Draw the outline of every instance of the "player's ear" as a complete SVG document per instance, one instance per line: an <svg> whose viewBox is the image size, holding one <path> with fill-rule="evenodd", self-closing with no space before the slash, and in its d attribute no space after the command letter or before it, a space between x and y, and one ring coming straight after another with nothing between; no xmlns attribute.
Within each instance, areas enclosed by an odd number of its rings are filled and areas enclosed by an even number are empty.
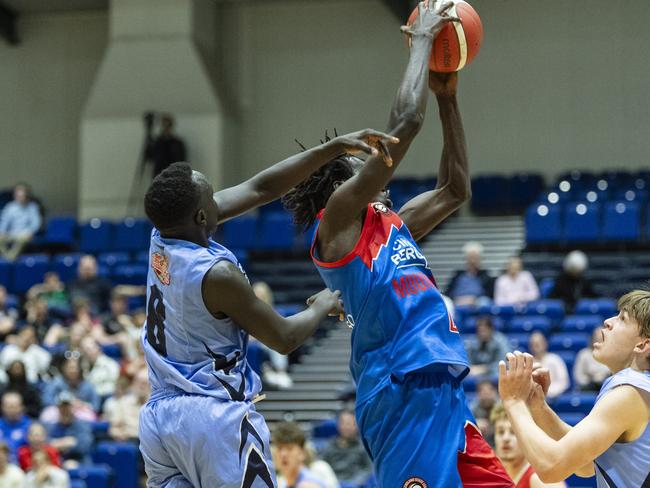
<svg viewBox="0 0 650 488"><path fill-rule="evenodd" d="M338 180L333 183L334 190L338 189L344 182L345 181L339 180Z"/></svg>
<svg viewBox="0 0 650 488"><path fill-rule="evenodd" d="M207 224L207 215L204 209L200 208L202 209L198 209L195 215L194 219L196 224L200 226L206 226Z"/></svg>
<svg viewBox="0 0 650 488"><path fill-rule="evenodd" d="M650 357L650 338L644 338L641 342L637 343L637 344L634 349L634 352L637 353L641 354L647 357Z"/></svg>

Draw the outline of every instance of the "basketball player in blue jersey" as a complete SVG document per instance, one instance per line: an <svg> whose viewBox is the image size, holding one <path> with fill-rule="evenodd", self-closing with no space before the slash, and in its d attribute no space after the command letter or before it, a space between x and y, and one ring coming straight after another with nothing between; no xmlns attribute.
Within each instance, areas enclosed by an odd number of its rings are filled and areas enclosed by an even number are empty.
<svg viewBox="0 0 650 488"><path fill-rule="evenodd" d="M618 302L619 314L605 321L601 341L594 343L593 357L612 371L613 375L604 382L591 412L573 428L562 421L545 402L545 394L550 383L548 371L534 366L532 356L518 352L507 354L507 364L500 363L499 390L504 406L526 458L534 468L542 481L551 482L562 480L574 474L585 477L596 475L598 488L650 488L650 292L637 290L623 296Z"/></svg>
<svg viewBox="0 0 650 488"><path fill-rule="evenodd" d="M152 390L151 398L141 411L139 434L149 487L268 488L275 486L267 426L253 404L260 390L260 380L250 367L246 357L249 333L271 348L285 354L293 350L312 334L327 314L341 314L340 292L325 290L310 298L307 310L285 319L255 296L243 270L232 253L211 238L219 223L278 198L301 180L337 155L352 150L377 154L393 139L370 129L335 139L277 164L238 186L214 193L206 178L183 163L175 163L154 179L145 196L145 211L155 227L151 237L147 300L147 317L142 339Z"/></svg>
<svg viewBox="0 0 650 488"><path fill-rule="evenodd" d="M429 74L428 66L434 37L451 18L447 15L451 2L437 9L432 1L429 6L419 3L419 15L411 27L402 29L410 36L411 48L407 68L392 109L387 132L400 140L390 148L391 164L372 156L364 163L353 157L337 158L300 184L284 198L285 207L293 212L296 223L308 228L316 221L317 227L312 247L313 260L328 287L342 291L347 323L352 329L351 371L357 386L356 413L362 439L374 465L379 484L382 488L471 487L512 487L513 483L491 449L482 437L466 404L461 381L468 371L468 362L458 330L449 314L424 257L416 243L469 198L470 185L464 135L456 97L457 75ZM427 83L436 95L443 128L444 140L437 188L416 197L395 213L385 188L423 123L428 96Z"/></svg>

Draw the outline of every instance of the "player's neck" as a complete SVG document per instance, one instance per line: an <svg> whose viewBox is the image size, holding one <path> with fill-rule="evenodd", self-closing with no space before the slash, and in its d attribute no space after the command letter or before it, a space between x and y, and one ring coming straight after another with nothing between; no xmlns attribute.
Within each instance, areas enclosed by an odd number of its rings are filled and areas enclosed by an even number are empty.
<svg viewBox="0 0 650 488"><path fill-rule="evenodd" d="M511 462L503 461L502 462L510 478L516 481L520 478L523 473L527 468L529 463L522 457Z"/></svg>
<svg viewBox="0 0 650 488"><path fill-rule="evenodd" d="M175 227L177 228L170 228L160 231L161 238L182 240L191 242L203 247L209 247L209 239L201 229L197 228Z"/></svg>
<svg viewBox="0 0 650 488"><path fill-rule="evenodd" d="M284 473L283 472L285 479L286 477L287 486L295 486L296 483L300 474L300 472L301 468L299 467L295 470L291 470Z"/></svg>

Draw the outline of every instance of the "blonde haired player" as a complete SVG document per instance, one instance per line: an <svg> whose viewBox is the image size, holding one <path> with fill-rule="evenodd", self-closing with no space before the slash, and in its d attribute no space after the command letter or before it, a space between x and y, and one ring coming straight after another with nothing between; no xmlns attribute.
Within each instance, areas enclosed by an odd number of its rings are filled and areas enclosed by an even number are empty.
<svg viewBox="0 0 650 488"><path fill-rule="evenodd" d="M490 414L490 421L494 428L494 432L495 450L497 455L515 484L515 488L566 488L565 482L551 483L545 483L540 480L534 469L526 459L515 434L502 403L498 403L492 410Z"/></svg>
<svg viewBox="0 0 650 488"><path fill-rule="evenodd" d="M602 332L602 339L594 344L593 353L596 360L609 367L614 374L604 382L592 411L578 424L572 428L561 420L545 403L544 396L550 382L548 372L534 367L532 356L518 352L507 354L507 364L501 360L499 375L499 390L504 406L525 456L534 468L542 481L551 482L562 480L574 473L586 477L596 475L599 487L650 487L650 291L637 290L623 296L618 303L619 314L606 320Z"/></svg>

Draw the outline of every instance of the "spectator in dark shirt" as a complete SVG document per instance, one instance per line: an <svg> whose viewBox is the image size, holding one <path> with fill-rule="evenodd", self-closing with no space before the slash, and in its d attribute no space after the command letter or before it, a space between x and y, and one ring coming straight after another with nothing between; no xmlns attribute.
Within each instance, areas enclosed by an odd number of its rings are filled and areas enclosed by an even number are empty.
<svg viewBox="0 0 650 488"><path fill-rule="evenodd" d="M1 403L2 417L0 420L0 439L7 443L10 449L11 459L17 459L17 449L27 442L27 435L28 429L32 422L24 413L23 401L21 395L15 392L7 392L2 395Z"/></svg>
<svg viewBox="0 0 650 488"><path fill-rule="evenodd" d="M173 131L175 122L173 117L169 114L166 114L161 117L161 132L158 137L150 141L147 145L145 157L153 166L153 176L154 178L173 163L187 161L187 154L185 144L182 139L175 135Z"/></svg>
<svg viewBox="0 0 650 488"><path fill-rule="evenodd" d="M109 302L111 290L111 284L109 280L98 276L97 262L94 256L90 255L85 255L79 261L77 278L68 284L68 289L71 300L74 303L80 299L88 301L93 313L99 313L106 310Z"/></svg>
<svg viewBox="0 0 650 488"><path fill-rule="evenodd" d="M39 389L29 383L26 377L25 365L22 361L16 360L9 365L6 372L8 380L7 384L4 386L3 393L8 392L15 392L20 394L22 398L26 414L30 417L34 418L38 418L41 410L41 395Z"/></svg>
<svg viewBox="0 0 650 488"><path fill-rule="evenodd" d="M42 223L42 219L39 208L37 203L31 201L29 187L22 183L15 186L14 191L14 199L3 208L0 217L0 256L12 261L18 256L26 244L30 242L35 234L40 228Z"/></svg>
<svg viewBox="0 0 650 488"><path fill-rule="evenodd" d="M471 410L476 420L479 429L488 443L493 446L494 438L494 432L493 427L489 420L491 411L498 401L498 392L494 384L491 380L486 379L481 381L477 385L477 394L476 399L472 405Z"/></svg>
<svg viewBox="0 0 650 488"><path fill-rule="evenodd" d="M469 305L475 305L482 299L490 299L493 295L494 280L487 272L481 268L481 262L483 250L483 246L477 242L468 242L463 248L466 261L466 265L465 269L457 271L446 289L445 294L451 298L456 306Z"/></svg>
<svg viewBox="0 0 650 488"><path fill-rule="evenodd" d="M568 313L572 313L577 302L582 298L593 298L597 296L590 281L585 277L585 273L588 267L588 260L586 255L581 251L576 250L569 253L564 260L563 265L563 272L556 278L554 286L550 294L550 298L558 298L563 300Z"/></svg>
<svg viewBox="0 0 650 488"><path fill-rule="evenodd" d="M331 466L339 480L339 481L359 485L364 483L371 473L372 469L371 463L360 439L354 412L350 410L344 410L340 412L337 425L339 434L336 438L332 439L322 454L322 458Z"/></svg>
<svg viewBox="0 0 650 488"><path fill-rule="evenodd" d="M53 315L49 313L49 308L48 303L44 298L40 297L28 301L25 305L25 309L27 314L26 318L26 322L33 327L38 343L48 345L48 341L45 340L48 334L53 327L62 327L61 320L55 319Z"/></svg>
<svg viewBox="0 0 650 488"><path fill-rule="evenodd" d="M491 318L486 316L478 318L476 326L477 330L476 339L468 344L467 349L468 357L471 365L470 374L473 376L486 376L492 378L496 378L498 374L498 364L500 360L504 358L509 349L508 339L502 334L495 330Z"/></svg>
<svg viewBox="0 0 650 488"><path fill-rule="evenodd" d="M88 462L93 440L92 430L90 424L76 419L73 411L74 395L68 392L62 392L57 398L57 402L59 413L59 417L58 421L47 426L48 432L52 446L58 450L64 462L63 465L67 468L72 468L81 463Z"/></svg>

